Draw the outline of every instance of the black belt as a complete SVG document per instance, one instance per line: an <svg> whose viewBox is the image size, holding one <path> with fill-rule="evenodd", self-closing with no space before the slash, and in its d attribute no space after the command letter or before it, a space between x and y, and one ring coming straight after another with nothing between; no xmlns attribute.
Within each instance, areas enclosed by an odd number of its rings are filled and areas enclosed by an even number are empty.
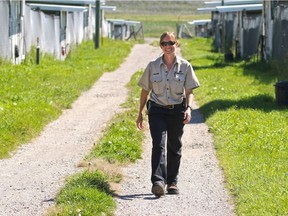
<svg viewBox="0 0 288 216"><path fill-rule="evenodd" d="M151 105L157 107L163 108L166 109L173 109L179 107L183 107L183 106L182 102L181 104L169 105L161 105L154 102L150 100Z"/></svg>

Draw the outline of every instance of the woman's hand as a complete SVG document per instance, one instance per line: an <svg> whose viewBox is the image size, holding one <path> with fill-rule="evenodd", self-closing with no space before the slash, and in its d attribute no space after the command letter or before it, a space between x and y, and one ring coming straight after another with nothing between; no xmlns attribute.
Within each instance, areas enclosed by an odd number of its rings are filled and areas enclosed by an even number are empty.
<svg viewBox="0 0 288 216"><path fill-rule="evenodd" d="M137 121L136 119L137 128L141 130L144 128L143 121L143 117L142 113L139 113L138 116Z"/></svg>
<svg viewBox="0 0 288 216"><path fill-rule="evenodd" d="M189 124L192 118L192 112L190 108L186 109L186 111L184 113L184 119L183 123L185 124Z"/></svg>
<svg viewBox="0 0 288 216"><path fill-rule="evenodd" d="M192 89L187 89L185 90L186 94L186 106L187 104L186 109L184 115L184 119L183 123L185 124L189 124L192 118L192 101L194 97L193 94Z"/></svg>

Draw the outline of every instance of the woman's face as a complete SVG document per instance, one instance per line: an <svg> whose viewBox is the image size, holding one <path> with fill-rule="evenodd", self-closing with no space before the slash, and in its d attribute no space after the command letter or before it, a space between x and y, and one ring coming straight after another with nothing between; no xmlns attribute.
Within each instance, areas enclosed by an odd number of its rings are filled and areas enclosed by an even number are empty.
<svg viewBox="0 0 288 216"><path fill-rule="evenodd" d="M164 53L165 54L175 54L175 50L177 46L177 43L174 37L169 36L171 35L166 35L162 40L160 44L160 46L162 50Z"/></svg>

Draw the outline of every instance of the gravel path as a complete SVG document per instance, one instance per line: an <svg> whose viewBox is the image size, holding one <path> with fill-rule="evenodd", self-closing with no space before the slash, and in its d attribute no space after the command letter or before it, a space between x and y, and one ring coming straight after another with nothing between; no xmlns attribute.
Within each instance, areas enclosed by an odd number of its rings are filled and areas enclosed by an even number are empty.
<svg viewBox="0 0 288 216"><path fill-rule="evenodd" d="M124 102L127 96L127 90L125 86L129 81L132 74L140 68L144 68L149 60L160 55L160 49L146 44L139 44L134 47L130 55L122 65L114 73L105 73L90 90L82 94L69 110L65 110L57 120L47 125L39 137L24 145L15 152L14 156L8 159L0 160L0 197L0 216L36 216L45 214L49 206L54 205L54 200L57 192L64 186L64 179L80 170L76 166L90 150L95 140L99 139L106 123L118 112L120 112L119 105ZM120 186L119 197L115 199L118 205L117 215L228 215L232 215L233 206L228 203L229 198L224 190L222 173L217 164L213 148L213 140L199 113L195 110L192 124L187 125L184 140L185 146L181 169L179 187L182 193L178 196L166 196L160 199L154 199L150 192L150 142L148 134L144 147L143 159L124 170L126 178Z"/></svg>

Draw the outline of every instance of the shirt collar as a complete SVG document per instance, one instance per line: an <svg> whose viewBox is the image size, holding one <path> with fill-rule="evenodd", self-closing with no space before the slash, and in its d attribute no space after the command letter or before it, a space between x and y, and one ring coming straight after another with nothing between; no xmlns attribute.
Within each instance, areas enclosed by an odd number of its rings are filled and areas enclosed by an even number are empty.
<svg viewBox="0 0 288 216"><path fill-rule="evenodd" d="M165 64L163 60L163 58L164 54L163 53L160 59L159 65L162 66L160 65ZM180 59L176 54L176 60L174 62L174 66L177 62L178 65L180 63Z"/></svg>

